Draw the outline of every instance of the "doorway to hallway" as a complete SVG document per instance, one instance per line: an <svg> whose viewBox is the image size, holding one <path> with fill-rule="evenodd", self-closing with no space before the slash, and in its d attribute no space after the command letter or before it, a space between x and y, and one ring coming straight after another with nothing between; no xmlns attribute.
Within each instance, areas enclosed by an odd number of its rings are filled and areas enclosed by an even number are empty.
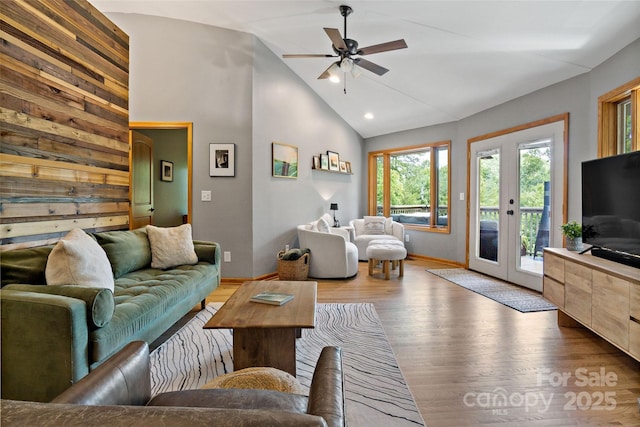
<svg viewBox="0 0 640 427"><path fill-rule="evenodd" d="M192 215L192 122L130 122L130 129L140 133L152 139L154 143L153 164L153 225L166 227L179 225L191 221ZM163 173L162 164L165 172L169 166L171 174ZM135 169L131 172L135 176ZM135 192L133 186L131 192Z"/></svg>

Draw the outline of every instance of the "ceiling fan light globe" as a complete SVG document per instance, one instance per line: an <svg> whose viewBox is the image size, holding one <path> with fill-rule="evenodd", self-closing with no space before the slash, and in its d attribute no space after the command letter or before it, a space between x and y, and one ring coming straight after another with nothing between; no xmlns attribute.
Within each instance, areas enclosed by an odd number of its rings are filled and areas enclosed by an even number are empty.
<svg viewBox="0 0 640 427"><path fill-rule="evenodd" d="M347 57L342 60L340 66L341 70L346 73L348 72L352 72L354 68L354 61L350 58Z"/></svg>
<svg viewBox="0 0 640 427"><path fill-rule="evenodd" d="M362 69L354 64L352 70L351 69L351 74L353 78L358 78L362 73Z"/></svg>
<svg viewBox="0 0 640 427"><path fill-rule="evenodd" d="M336 75L331 75L329 78L330 82L335 83L340 83L340 78Z"/></svg>

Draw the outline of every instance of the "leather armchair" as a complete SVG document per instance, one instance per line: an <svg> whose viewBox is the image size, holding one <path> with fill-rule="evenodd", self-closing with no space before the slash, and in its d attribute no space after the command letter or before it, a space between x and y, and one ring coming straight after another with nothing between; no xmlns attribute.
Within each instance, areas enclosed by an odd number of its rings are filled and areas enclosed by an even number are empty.
<svg viewBox="0 0 640 427"><path fill-rule="evenodd" d="M358 271L358 258L357 249L355 245L349 241L349 232L343 229L331 227L328 232L319 231L315 221L308 224L297 226L297 232L299 243L301 248L309 248L311 252L309 271L309 276L313 278L347 278L355 276ZM329 215L325 214L331 225L333 221Z"/></svg>
<svg viewBox="0 0 640 427"><path fill-rule="evenodd" d="M299 395L268 390L238 389L211 389L179 391L159 394L150 400L149 350L146 342L132 342L88 375L58 396L50 403L1 400L0 422L3 426L18 425L56 426L67 425L155 426L159 425L174 426L192 425L197 426L322 426L345 427L343 375L341 349L337 347L325 347L318 360L310 387L309 396Z"/></svg>

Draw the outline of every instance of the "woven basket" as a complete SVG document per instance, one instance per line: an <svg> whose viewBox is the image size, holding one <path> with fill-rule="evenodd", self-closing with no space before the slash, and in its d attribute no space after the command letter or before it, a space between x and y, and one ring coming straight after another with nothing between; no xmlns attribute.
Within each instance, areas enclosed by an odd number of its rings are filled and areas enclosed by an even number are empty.
<svg viewBox="0 0 640 427"><path fill-rule="evenodd" d="M279 251L277 258L278 263L277 268L279 279L284 280L307 280L309 269L309 262L310 254L306 253L297 260L283 260L284 251Z"/></svg>

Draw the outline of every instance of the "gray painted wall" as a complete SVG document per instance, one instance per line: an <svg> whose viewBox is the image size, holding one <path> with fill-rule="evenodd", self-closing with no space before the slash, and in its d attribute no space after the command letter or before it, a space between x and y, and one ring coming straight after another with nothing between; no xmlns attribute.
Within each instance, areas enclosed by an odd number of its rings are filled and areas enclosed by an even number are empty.
<svg viewBox="0 0 640 427"><path fill-rule="evenodd" d="M231 262L222 265L222 277L251 278L276 271L276 254L286 244L297 245L295 226L316 219L329 210L329 203L336 202L340 204L339 218L344 224L361 212L362 163L363 140L266 47L250 34L176 20L133 14L112 13L107 16L130 36L130 120L135 122L152 121L193 122L193 216L194 238L219 242L224 251L231 251ZM275 141L299 146L299 179L272 178L271 173L271 144ZM209 143L236 143L236 177L209 177ZM311 171L312 156L328 150L337 151L344 158L351 161L355 174L350 176ZM201 190L212 190L212 202L200 202Z"/></svg>
<svg viewBox="0 0 640 427"><path fill-rule="evenodd" d="M276 253L287 245L298 246L295 225L309 222L328 212L330 203L338 203L339 209L335 216L344 224L356 217L361 208L359 204L362 174L361 154L364 146L361 137L349 126L276 56L261 41L256 41L254 61L253 126L253 194L254 272L261 274L276 270ZM271 142L280 142L297 146L299 159L299 175L297 179L273 178L271 168ZM352 162L355 175L345 175L311 170L312 157L328 150L338 152L341 158Z"/></svg>
<svg viewBox="0 0 640 427"><path fill-rule="evenodd" d="M639 76L640 72L640 39L631 44L590 72L545 88L456 122L397 133L366 139L366 152L450 139L452 143L452 211L451 234L446 234L410 231L412 241L407 244L409 252L437 258L445 258L461 263L465 262L466 238L466 201L459 201L459 193L464 192L466 200L467 166L467 141L471 138L567 112L570 112L568 166L569 188L569 219L581 219L581 182L580 169L582 161L595 158L597 151L597 97ZM366 180L364 180L361 194L363 205L366 200ZM363 153L363 162L368 154Z"/></svg>

